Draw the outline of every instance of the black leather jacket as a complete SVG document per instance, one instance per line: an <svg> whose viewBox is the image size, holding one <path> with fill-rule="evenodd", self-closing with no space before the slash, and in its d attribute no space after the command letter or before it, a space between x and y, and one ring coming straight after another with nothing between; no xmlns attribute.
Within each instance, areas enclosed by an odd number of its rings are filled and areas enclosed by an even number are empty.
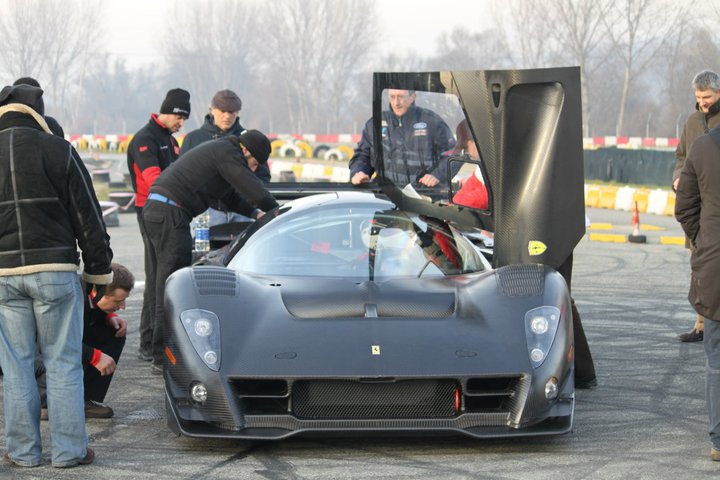
<svg viewBox="0 0 720 480"><path fill-rule="evenodd" d="M93 283L108 283L111 278L112 253L101 210L95 194L90 176L79 155L66 140L45 132L33 117L25 113L10 110L0 116L0 275L11 275L52 270L67 270L79 264L78 244L81 249L85 272L84 278Z"/></svg>

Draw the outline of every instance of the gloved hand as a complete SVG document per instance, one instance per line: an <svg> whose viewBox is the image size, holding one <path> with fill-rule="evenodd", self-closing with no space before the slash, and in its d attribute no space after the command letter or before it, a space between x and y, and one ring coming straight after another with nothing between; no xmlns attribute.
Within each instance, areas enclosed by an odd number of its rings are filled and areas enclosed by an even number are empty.
<svg viewBox="0 0 720 480"><path fill-rule="evenodd" d="M100 301L105 294L107 285L102 284L98 284L86 283L86 294L89 295L94 291L94 295L92 298L92 302L95 306Z"/></svg>

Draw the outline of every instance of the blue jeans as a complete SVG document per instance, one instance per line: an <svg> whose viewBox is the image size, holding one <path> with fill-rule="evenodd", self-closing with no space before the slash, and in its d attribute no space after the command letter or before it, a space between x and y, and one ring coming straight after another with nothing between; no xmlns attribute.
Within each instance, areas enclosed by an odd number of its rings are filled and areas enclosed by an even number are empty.
<svg viewBox="0 0 720 480"><path fill-rule="evenodd" d="M703 342L707 359L706 370L706 399L709 416L709 432L711 441L715 449L720 450L720 321L713 320L706 318L704 322L704 337Z"/></svg>
<svg viewBox="0 0 720 480"><path fill-rule="evenodd" d="M7 453L15 463L25 466L35 466L41 463L40 410L40 398L35 377L35 361L36 339L41 351L46 369L48 412L53 466L72 466L85 456L88 441L85 428L83 388L83 371L81 362L83 319L83 295L77 274L73 272L42 272L26 275L0 276L0 364L3 370L5 433Z"/></svg>

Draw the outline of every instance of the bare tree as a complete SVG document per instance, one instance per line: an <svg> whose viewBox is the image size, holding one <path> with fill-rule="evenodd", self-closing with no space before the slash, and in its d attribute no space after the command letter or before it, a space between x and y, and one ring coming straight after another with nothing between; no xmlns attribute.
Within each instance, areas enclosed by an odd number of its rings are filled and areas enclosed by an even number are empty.
<svg viewBox="0 0 720 480"><path fill-rule="evenodd" d="M192 97L192 116L197 124L201 125L213 94L220 89L233 89L247 104L255 80L251 66L251 59L260 42L256 20L259 14L257 3L250 0L195 0L183 3L183 8L174 9L174 21L169 23L164 39L165 48L168 55L168 71L175 85L190 90Z"/></svg>
<svg viewBox="0 0 720 480"><path fill-rule="evenodd" d="M606 57L607 53L601 53L603 29L602 19L606 14L610 4L607 0L558 0L548 5L546 21L554 25L552 34L557 43L557 50L559 57L567 59L570 64L581 66L582 107L583 111L583 132L588 135L590 117L589 113L591 82L598 65L602 63Z"/></svg>
<svg viewBox="0 0 720 480"><path fill-rule="evenodd" d="M507 68L511 66L511 51L509 46L506 42L504 36L495 29L489 29L474 33L463 27L457 27L449 32L441 34L438 41L437 55L428 62L429 68L433 70L470 69L494 69Z"/></svg>
<svg viewBox="0 0 720 480"><path fill-rule="evenodd" d="M152 65L130 70L124 60L101 57L88 66L88 73L81 86L83 93L76 107L79 118L76 133L115 134L128 134L136 131L149 120L149 114L160 106L167 89L174 87L174 84L165 85L159 77L156 66ZM133 101L127 101L130 96Z"/></svg>
<svg viewBox="0 0 720 480"><path fill-rule="evenodd" d="M666 39L671 38L680 23L679 19L686 15L686 5L675 2L660 0L613 0L607 13L601 17L616 54L623 62L624 74L615 131L617 136L624 132L626 112L630 90L646 67L666 44Z"/></svg>
<svg viewBox="0 0 720 480"><path fill-rule="evenodd" d="M496 31L506 34L506 43L511 45L511 51L516 53L512 59L513 64L522 68L534 68L547 67L555 53L553 34L554 25L547 20L548 3L542 0L496 0L493 11L497 12L495 17Z"/></svg>
<svg viewBox="0 0 720 480"><path fill-rule="evenodd" d="M71 105L74 96L83 94L75 86L80 84L85 72L86 59L97 50L101 29L99 10L100 2L87 0L4 0L0 5L3 14L0 18L0 58L4 67L12 77L33 76L40 81L46 92L46 99L52 99L54 114L62 114L65 127L73 128L76 122Z"/></svg>
<svg viewBox="0 0 720 480"><path fill-rule="evenodd" d="M341 2L330 0L276 0L266 4L264 13L265 31L274 33L265 36L261 46L267 66L268 76L275 76L277 88L275 92L281 92L286 118L282 120L288 123L291 130L324 131L331 125L338 127L349 122L351 117L347 107L360 92L355 88L358 75L370 75L367 66L379 36L377 27L376 6L374 0L348 0Z"/></svg>
<svg viewBox="0 0 720 480"><path fill-rule="evenodd" d="M42 29L38 27L38 21L36 13L40 6L40 0L31 0L25 3L24 9L20 1L4 0L0 6L4 13L0 18L0 36L3 40L0 50L0 57L6 71L13 77L28 76L39 77L43 70L45 59L43 47L47 46L47 37Z"/></svg>

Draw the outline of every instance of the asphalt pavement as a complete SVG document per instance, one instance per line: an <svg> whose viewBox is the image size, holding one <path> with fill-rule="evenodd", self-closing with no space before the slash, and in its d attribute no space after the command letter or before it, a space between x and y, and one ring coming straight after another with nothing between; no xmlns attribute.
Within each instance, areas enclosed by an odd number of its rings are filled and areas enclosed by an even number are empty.
<svg viewBox="0 0 720 480"><path fill-rule="evenodd" d="M149 364L136 358L139 318L143 288L142 245L133 214L120 215L120 226L109 229L116 260L134 270L140 283L130 296L124 316L129 320L128 342L106 400L116 411L113 419L87 421L87 430L97 457L94 464L64 471L49 467L48 425L43 422L44 465L34 469L21 469L0 464L0 478L95 479L343 479L559 479L683 479L716 478L720 465L710 461L704 389L704 356L701 344L680 344L675 335L691 327L694 315L686 299L689 282L689 255L683 246L660 243L660 236L683 236L673 218L644 214L641 224L654 225L663 230L647 230L646 244L594 241L587 235L576 248L573 291L596 363L599 385L596 389L576 391L575 432L564 436L490 441L456 437L401 438L382 435L362 438L294 438L279 442L248 442L178 438L166 427L162 379L150 372ZM588 214L592 222L612 225L610 232L625 235L632 232L630 213L591 209ZM0 446L5 444L4 434L0 431Z"/></svg>

